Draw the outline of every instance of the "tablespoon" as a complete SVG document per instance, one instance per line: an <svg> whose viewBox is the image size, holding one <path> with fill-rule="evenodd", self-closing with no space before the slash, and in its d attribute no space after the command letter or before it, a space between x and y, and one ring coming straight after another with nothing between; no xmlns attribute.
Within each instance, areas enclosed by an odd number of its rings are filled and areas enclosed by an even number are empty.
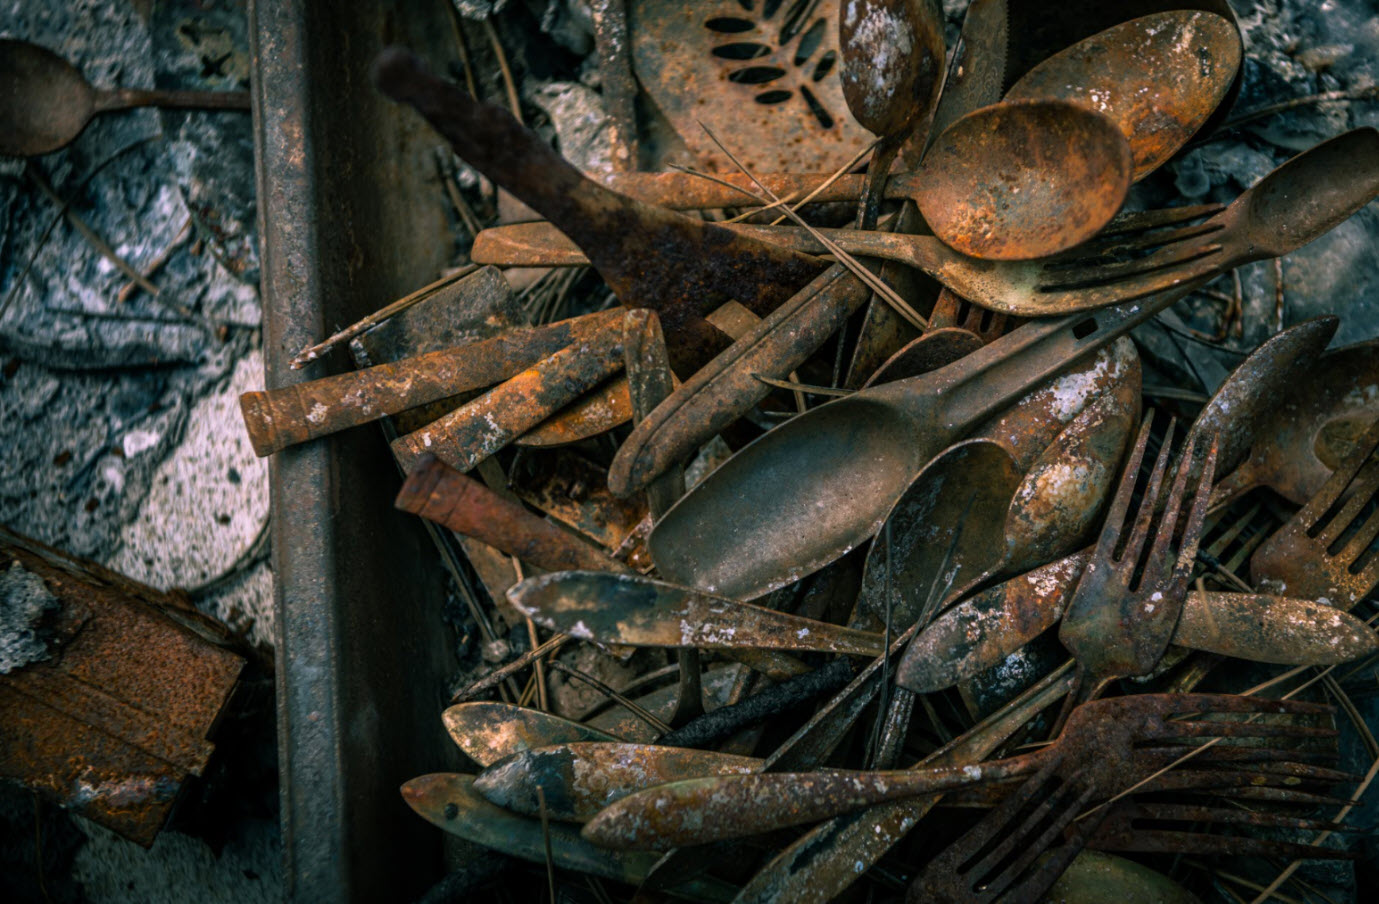
<svg viewBox="0 0 1379 904"><path fill-rule="evenodd" d="M1280 392L1259 404L1259 421L1244 461L1217 483L1213 493L1213 509L1220 508L1257 486L1267 486L1299 506L1314 496L1354 445L1354 440L1379 414L1379 341L1368 341L1322 354L1300 356L1296 370L1281 384Z"/></svg>
<svg viewBox="0 0 1379 904"><path fill-rule="evenodd" d="M1188 290L1183 290L1090 313L1031 323L930 374L871 387L815 408L774 429L738 453L682 499L653 529L648 546L663 577L735 598L752 599L829 563L876 533L890 508L921 468L938 451L1049 378L1153 316Z"/></svg>
<svg viewBox="0 0 1379 904"><path fill-rule="evenodd" d="M841 10L839 33L842 62L839 76L845 101L857 122L880 137L870 162L859 221L862 229L874 228L884 185L897 152L922 120L927 117L937 99L945 53L943 12L937 0L853 0Z"/></svg>

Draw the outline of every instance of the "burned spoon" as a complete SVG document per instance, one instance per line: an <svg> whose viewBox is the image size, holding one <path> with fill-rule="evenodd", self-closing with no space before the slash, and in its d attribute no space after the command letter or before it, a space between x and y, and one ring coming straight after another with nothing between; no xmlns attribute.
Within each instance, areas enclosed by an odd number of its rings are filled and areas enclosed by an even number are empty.
<svg viewBox="0 0 1379 904"><path fill-rule="evenodd" d="M763 760L691 748L623 743L573 742L520 752L490 766L474 780L474 788L491 802L521 815L540 816L543 803L535 789L542 788L545 806L552 819L585 822L610 803L648 787L686 778L730 774L745 774L759 771Z"/></svg>
<svg viewBox="0 0 1379 904"><path fill-rule="evenodd" d="M1255 446L1269 441L1271 435L1262 426L1299 381L1306 381L1306 374L1317 362L1339 326L1339 317L1322 316L1297 324L1272 336L1247 357L1222 384L1195 419L1188 437L1216 436L1218 444L1217 474L1227 474L1241 465ZM1213 502L1215 508L1220 494L1214 489Z"/></svg>
<svg viewBox="0 0 1379 904"><path fill-rule="evenodd" d="M1085 39L1038 64L1011 87L1006 99L1056 99L1078 103L1108 116L1124 131L1134 158L1134 180L1142 179L1173 156L1210 119L1231 87L1241 64L1242 50L1238 32L1231 22L1210 12L1177 10L1153 14L1125 22Z"/></svg>
<svg viewBox="0 0 1379 904"><path fill-rule="evenodd" d="M1092 313L1027 324L952 364L926 375L872 387L815 408L779 426L738 453L683 498L654 528L647 546L663 577L733 598L750 599L784 585L832 561L876 533L890 509L929 458L976 425L1090 353L1106 345L1173 302L1184 290ZM847 482L834 479L844 466L851 472Z"/></svg>
<svg viewBox="0 0 1379 904"><path fill-rule="evenodd" d="M250 99L247 92L95 89L71 63L46 48L15 39L0 39L0 155L27 157L55 152L75 139L95 115L137 107L153 106L174 108L250 110Z"/></svg>
<svg viewBox="0 0 1379 904"><path fill-rule="evenodd" d="M453 741L472 760L484 767L525 750L560 744L591 741L618 742L621 738L583 723L573 721L531 708L496 702L478 701L451 706L442 713L443 722Z"/></svg>
<svg viewBox="0 0 1379 904"><path fill-rule="evenodd" d="M1219 481L1213 492L1213 507L1220 507L1258 486L1267 486L1295 504L1303 505L1317 492L1350 451L1360 433L1379 415L1379 368L1379 342L1371 341L1330 351L1315 357L1301 356L1277 393L1259 399L1259 417L1245 459Z"/></svg>
<svg viewBox="0 0 1379 904"><path fill-rule="evenodd" d="M897 684L916 693L934 693L997 666L1057 623L1071 598L1091 552L1090 548L1017 576L972 596L945 612L914 639L901 662L896 676ZM1274 595L1193 591L1188 594L1171 639L1173 645L1258 662L1292 665L1324 665L1352 660L1379 650L1379 638L1358 618L1315 601Z"/></svg>
<svg viewBox="0 0 1379 904"><path fill-rule="evenodd" d="M539 821L511 813L488 802L473 788L473 776L456 773L438 773L414 777L399 788L403 799L419 816L441 829L458 835L469 841L514 857L536 863L546 863L548 853L557 867L636 885L648 874L658 859L655 855L610 851L583 840L573 828L559 824L545 826ZM706 877L691 880L680 890L695 900L726 903L732 898L734 888L721 881Z"/></svg>

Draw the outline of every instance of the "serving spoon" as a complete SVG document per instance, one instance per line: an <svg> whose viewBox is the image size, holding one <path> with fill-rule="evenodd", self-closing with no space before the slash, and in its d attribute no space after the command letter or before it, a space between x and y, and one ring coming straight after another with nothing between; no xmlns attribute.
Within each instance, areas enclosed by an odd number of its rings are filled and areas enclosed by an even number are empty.
<svg viewBox="0 0 1379 904"><path fill-rule="evenodd" d="M0 155L30 157L54 152L72 142L97 114L144 106L180 108L250 110L250 99L247 92L116 89L97 89L69 62L46 48L20 40L0 38Z"/></svg>

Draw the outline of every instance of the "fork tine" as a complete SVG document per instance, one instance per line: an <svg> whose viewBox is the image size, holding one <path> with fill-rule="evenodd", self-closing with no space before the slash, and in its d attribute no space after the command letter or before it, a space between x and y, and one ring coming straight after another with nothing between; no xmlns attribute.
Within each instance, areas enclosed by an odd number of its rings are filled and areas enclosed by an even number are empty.
<svg viewBox="0 0 1379 904"><path fill-rule="evenodd" d="M1182 266L1216 253L1222 246L1213 242L1184 240L1161 248L1141 258L1106 264L1096 264L1067 269L1055 270L1046 267L1041 268L1039 290L1043 292L1059 290L1082 290L1125 282Z"/></svg>
<svg viewBox="0 0 1379 904"><path fill-rule="evenodd" d="M1185 493L1187 479L1193 467L1193 454L1197 438L1189 433L1187 444L1180 455L1172 486L1167 492L1167 498L1155 532L1153 544L1145 560L1145 567L1140 586L1146 588L1158 587L1165 592L1169 592L1170 570L1181 568L1182 555L1170 562L1169 548L1174 539L1175 532ZM1161 455L1170 452L1173 433L1171 422ZM1190 542L1200 539L1200 529L1198 538L1185 532L1182 551L1186 551ZM1195 564L1195 547L1189 565Z"/></svg>
<svg viewBox="0 0 1379 904"><path fill-rule="evenodd" d="M1100 850L1140 853L1187 853L1200 856L1218 855L1271 857L1283 860L1306 859L1358 859L1357 853L1309 844L1273 841L1236 836L1227 836L1179 831L1136 830L1123 840L1107 843L1095 839L1088 845Z"/></svg>
<svg viewBox="0 0 1379 904"><path fill-rule="evenodd" d="M1314 765L1325 763L1333 763L1340 757L1338 752L1307 751L1264 747L1240 747L1216 745L1193 756L1192 762L1199 765L1223 763L1235 764L1246 763L1304 763ZM1171 744L1136 748L1135 756L1157 766L1169 765L1184 754L1183 744Z"/></svg>
<svg viewBox="0 0 1379 904"><path fill-rule="evenodd" d="M1219 445L1214 436L1198 477L1198 482L1183 530L1179 554L1173 570L1172 581L1175 595L1184 587L1195 565L1207 508L1209 504ZM1193 469L1194 438L1183 452L1183 463L1180 467L1180 478L1185 478ZM1176 481L1173 491L1174 523L1181 504L1185 480ZM1160 527L1166 546L1173 533L1171 527Z"/></svg>
<svg viewBox="0 0 1379 904"><path fill-rule="evenodd" d="M1139 707L1150 707L1162 716L1233 712L1237 713L1314 714L1330 714L1335 712L1335 708L1329 704L1293 699L1277 699L1229 694L1203 693L1184 693L1180 694L1146 695L1136 701ZM1113 701L1105 701L1102 705L1115 705ZM1177 725L1185 723L1174 722L1167 724Z"/></svg>
<svg viewBox="0 0 1379 904"><path fill-rule="evenodd" d="M1143 421L1134 447L1121 474L1115 495L1106 515L1093 557L1097 561L1110 561L1126 521L1135 482L1148 442L1153 416L1151 411Z"/></svg>
<svg viewBox="0 0 1379 904"><path fill-rule="evenodd" d="M1344 533L1360 513L1372 500L1379 485L1379 460L1371 453L1353 479L1341 494L1345 501L1335 515L1329 519L1317 536L1318 544L1324 548L1330 548Z"/></svg>
<svg viewBox="0 0 1379 904"><path fill-rule="evenodd" d="M1346 544L1339 554L1344 562L1352 564L1358 561L1379 533L1379 517L1370 514L1354 535ZM1375 494L1371 493L1370 498L1374 498Z"/></svg>
<svg viewBox="0 0 1379 904"><path fill-rule="evenodd" d="M1119 214L1100 232L1098 237L1119 235L1131 232L1159 228L1214 215L1225 209L1225 204L1201 204L1157 209Z"/></svg>
<svg viewBox="0 0 1379 904"><path fill-rule="evenodd" d="M1017 841L1024 840L1023 852L996 876L991 879L984 890L1001 895L1043 854L1049 850L1054 841L1062 835L1067 826L1075 820L1093 798L1095 787L1087 786L1074 795L1065 795L1056 813L1043 831L1032 841L1025 840L1027 830L1036 827L1044 821L1054 809L1052 802L1047 802L1030 815L1011 835ZM1072 846L1079 848L1085 845L1085 837L1080 841L1061 847L1066 848ZM1046 878L1050 885L1056 880L1058 872ZM1024 891L1032 890L1023 882ZM1074 787L1070 784L1059 791ZM1047 890L1045 885L1039 892Z"/></svg>
<svg viewBox="0 0 1379 904"><path fill-rule="evenodd" d="M1355 477L1372 456L1375 445L1379 443L1379 420L1376 420L1357 443L1356 454L1352 455L1337 468L1313 497L1309 500L1296 517L1299 523L1310 532L1320 525L1320 520L1342 496ZM1361 447L1370 450L1362 456L1359 452Z"/></svg>
<svg viewBox="0 0 1379 904"><path fill-rule="evenodd" d="M1263 737L1314 738L1336 737L1338 733L1335 729L1287 724L1276 724L1257 722L1173 721L1168 723L1178 732L1177 737L1228 738L1259 738Z"/></svg>
<svg viewBox="0 0 1379 904"><path fill-rule="evenodd" d="M1342 798L1305 791L1299 791L1294 788L1270 786L1251 786L1227 789L1215 796L1233 799L1308 805L1313 806L1332 806L1339 807L1349 805L1352 801Z"/></svg>
<svg viewBox="0 0 1379 904"><path fill-rule="evenodd" d="M1092 240L1047 260L1045 266L1052 270L1062 270L1112 261L1121 257L1137 254L1146 255L1157 249L1181 243L1188 240L1218 233L1223 227L1219 224L1208 222L1171 229L1120 234Z"/></svg>
<svg viewBox="0 0 1379 904"><path fill-rule="evenodd" d="M1183 268L1173 268L1157 271L1121 282L1075 290L1066 290L1037 286L1033 301L1051 312L1063 313L1067 311L1086 310L1129 301L1173 290L1195 289L1205 285L1221 273L1217 255L1222 250L1220 245L1208 249L1208 254Z"/></svg>
<svg viewBox="0 0 1379 904"><path fill-rule="evenodd" d="M1328 820L1322 820L1276 813L1175 803L1136 802L1140 812L1136 818L1158 821L1200 823L1211 825L1245 825L1313 831L1358 831L1358 829Z"/></svg>
<svg viewBox="0 0 1379 904"><path fill-rule="evenodd" d="M1057 777L1058 760L1048 764L1022 783L965 833L937 854L921 872L907 894L907 902L928 901L938 888L951 897L969 898L984 902L996 900L1000 892L978 887L988 862L994 855L998 860L1017 842L1009 826L1027 805L1049 790L1050 785ZM972 865L972 861L998 838L997 845L979 864Z"/></svg>
<svg viewBox="0 0 1379 904"><path fill-rule="evenodd" d="M1177 423L1174 417L1170 422L1161 448L1151 472L1149 482L1142 497L1132 533L1121 556L1117 561L1125 563L1132 570L1140 559L1144 544L1148 538L1150 525L1160 504L1163 490L1162 483L1171 454L1172 442ZM1127 473L1127 478L1133 487L1136 475ZM1131 576L1128 572L1125 577L1128 585Z"/></svg>

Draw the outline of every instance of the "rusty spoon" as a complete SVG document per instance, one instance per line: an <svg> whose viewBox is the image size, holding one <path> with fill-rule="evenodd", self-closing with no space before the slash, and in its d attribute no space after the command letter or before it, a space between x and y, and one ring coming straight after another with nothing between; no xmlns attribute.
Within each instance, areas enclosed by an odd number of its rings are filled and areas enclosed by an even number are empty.
<svg viewBox="0 0 1379 904"><path fill-rule="evenodd" d="M248 92L143 90L139 89L95 89L71 63L46 48L20 40L0 39L0 155L23 157L36 156L56 151L74 140L96 114L146 106L184 108L250 110Z"/></svg>
<svg viewBox="0 0 1379 904"><path fill-rule="evenodd" d="M1210 118L1230 89L1241 64L1242 50L1239 35L1232 22L1215 13L1184 9L1157 13L1126 21L1085 39L1041 62L1017 81L1006 94L1007 99L1055 99L1077 103L1109 116L1125 132L1134 156L1134 180L1139 181L1172 157Z"/></svg>
<svg viewBox="0 0 1379 904"><path fill-rule="evenodd" d="M884 186L893 162L903 143L933 108L941 83L945 52L943 12L937 0L855 0L845 6L839 20L841 57L840 80L844 99L857 122L881 138L873 151L859 216L860 229L874 229Z"/></svg>

